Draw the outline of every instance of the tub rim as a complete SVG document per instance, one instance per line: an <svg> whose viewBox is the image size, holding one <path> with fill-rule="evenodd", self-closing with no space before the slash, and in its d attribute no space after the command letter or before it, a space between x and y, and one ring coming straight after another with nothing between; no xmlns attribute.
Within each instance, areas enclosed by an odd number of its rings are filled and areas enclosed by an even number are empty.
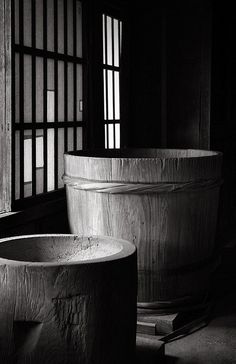
<svg viewBox="0 0 236 364"><path fill-rule="evenodd" d="M100 160L104 159L121 160L161 160L165 159L166 160L173 160L177 159L184 160L203 159L214 158L222 158L223 152L219 151L211 150L196 148L122 148L118 149L102 149L86 150L88 149L65 152L64 155L68 155L72 156ZM168 151L166 152L172 151L181 152L185 151L186 152L196 152L206 153L206 155L184 156L142 156L138 154L138 153L147 152L148 150L153 151ZM126 156L118 155L121 151L121 153L130 152L138 151L137 152L137 156Z"/></svg>
<svg viewBox="0 0 236 364"><path fill-rule="evenodd" d="M137 254L137 250L136 246L129 241L124 239L116 238L111 236L105 235L82 235L70 233L64 234L61 233L57 234L41 234L19 235L10 237L2 238L0 240L0 244L5 242L23 239L37 238L62 237L82 237L87 238L102 239L103 241L112 240L122 245L122 249L116 253L98 258L79 260L69 261L63 260L59 262L54 261L50 262L44 261L31 261L8 259L0 256L0 266L5 265L25 266L42 267L48 267L65 266L70 265L68 266L88 265L102 263L108 263L108 262L121 260L127 258L133 254Z"/></svg>

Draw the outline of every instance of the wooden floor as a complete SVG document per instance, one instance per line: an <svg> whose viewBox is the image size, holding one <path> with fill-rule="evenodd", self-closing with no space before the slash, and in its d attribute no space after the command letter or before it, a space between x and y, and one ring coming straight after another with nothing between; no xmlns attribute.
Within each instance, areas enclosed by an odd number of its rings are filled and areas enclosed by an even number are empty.
<svg viewBox="0 0 236 364"><path fill-rule="evenodd" d="M145 357L145 352L141 353L137 360L139 364L217 364L236 364L236 245L224 250L222 265L215 275L214 284L212 288L214 296L214 303L209 324L205 327L195 332L180 339L165 344L165 356L162 352L157 353L154 349L149 351Z"/></svg>
<svg viewBox="0 0 236 364"><path fill-rule="evenodd" d="M166 358L163 363L173 364L171 363L184 364L231 364L236 363L236 293L226 294L226 295L217 301L211 322L204 328L181 339L172 342L165 345L165 352Z"/></svg>

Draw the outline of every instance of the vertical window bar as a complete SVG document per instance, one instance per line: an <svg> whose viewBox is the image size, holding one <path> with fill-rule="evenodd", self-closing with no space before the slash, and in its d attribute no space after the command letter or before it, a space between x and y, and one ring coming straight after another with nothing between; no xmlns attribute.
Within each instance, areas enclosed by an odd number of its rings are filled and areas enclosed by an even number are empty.
<svg viewBox="0 0 236 364"><path fill-rule="evenodd" d="M122 23L119 19L118 22L118 52L119 62L119 66L120 68L121 60L121 42L122 36L121 38L122 26L121 28ZM119 136L120 140L119 143L120 145L121 143L121 134L122 136L121 129L121 125L120 128L120 133L119 131L120 138ZM120 72L119 75L119 87L118 92L120 93ZM119 96L119 109L120 107L120 95ZM119 110L119 118L120 116L120 108ZM120 146L119 144L119 149L120 147ZM121 120L120 121L121 123Z"/></svg>
<svg viewBox="0 0 236 364"><path fill-rule="evenodd" d="M11 188L12 192L12 201L15 201L15 126L15 76L15 54L14 50L15 38L15 7L14 0L11 0L12 12L11 22L12 32L12 96L12 125L12 175L12 186Z"/></svg>
<svg viewBox="0 0 236 364"><path fill-rule="evenodd" d="M58 121L58 62L56 58L54 61L54 88L55 96L54 107L55 123L59 122ZM58 128L55 128L54 133L54 139L55 147L54 154L55 158L54 165L54 175L55 179L54 181L55 185L55 189L58 189ZM54 0L54 49L56 54L58 51L58 36L57 32L58 24L58 1Z"/></svg>
<svg viewBox="0 0 236 364"><path fill-rule="evenodd" d="M118 48L119 54L118 52L119 56L119 66L120 68L121 54L121 32L122 30L121 25L121 21L118 21Z"/></svg>
<svg viewBox="0 0 236 364"><path fill-rule="evenodd" d="M105 14L102 15L103 25L102 33L103 35L103 65L106 64L105 57Z"/></svg>
<svg viewBox="0 0 236 364"><path fill-rule="evenodd" d="M64 61L64 98L65 102L64 107L64 121L67 122L68 120L68 76L67 65L67 61ZM64 52L66 56L67 54L67 8L67 0L64 0ZM64 132L64 138L65 152L67 152L68 148L68 132L67 127L66 125Z"/></svg>
<svg viewBox="0 0 236 364"><path fill-rule="evenodd" d="M109 147L109 141L108 124L108 90L108 71L109 70L105 69L105 73L106 91L106 114L107 118L106 121L107 125L106 126L107 130L106 137L107 139L106 144L108 149ZM104 44L105 50L105 65L107 65L107 17L108 16L104 15L105 29L105 46Z"/></svg>
<svg viewBox="0 0 236 364"><path fill-rule="evenodd" d="M121 38L122 40L121 33L122 29L121 27L122 23L119 19L118 24L118 42L119 58L119 66L120 68L121 60ZM119 143L121 144L122 131L121 124L120 122L120 141ZM120 81L119 83L119 94L120 92ZM119 108L120 106L120 95L119 97ZM119 74L119 80L120 78L120 72ZM120 115L120 111L119 109L119 113ZM121 123L121 120L120 121Z"/></svg>
<svg viewBox="0 0 236 364"><path fill-rule="evenodd" d="M77 66L75 62L74 62L73 66L74 76L73 74L74 80L74 116L73 118L75 123L77 120ZM78 0L73 0L73 54L75 58L76 56L76 50L77 40L76 21L76 1ZM77 131L76 126L74 126L73 141L74 146L74 150L78 149L77 148Z"/></svg>
<svg viewBox="0 0 236 364"><path fill-rule="evenodd" d="M32 126L36 123L36 58L34 54L32 54ZM36 129L32 128L32 196L36 195ZM35 0L31 0L31 4L32 14L31 18L32 24L31 23L32 29L32 47L35 48L36 44L36 25Z"/></svg>
<svg viewBox="0 0 236 364"><path fill-rule="evenodd" d="M43 121L45 126L46 126L47 120L47 59L48 58L44 57L43 64L43 81L44 85L43 104ZM48 129L44 128L44 137L43 141L44 141L43 145L44 163L44 191L46 194L47 190L47 153L47 130ZM44 50L47 50L47 0L43 0L43 46Z"/></svg>
<svg viewBox="0 0 236 364"><path fill-rule="evenodd" d="M19 79L20 85L20 124L23 125L24 121L24 57L22 49L21 49L19 57L19 69L20 75ZM24 196L24 134L23 127L20 131L20 198L22 199ZM19 43L22 48L24 44L24 21L23 17L24 11L24 1L20 0L19 3Z"/></svg>
<svg viewBox="0 0 236 364"><path fill-rule="evenodd" d="M113 145L115 149L116 147L116 145L115 140L116 142L115 135L115 122L114 124L115 118L115 86L114 73L114 69L112 72L112 84L113 100L112 99L113 105L113 138L114 142ZM111 21L112 23L112 35L111 33L112 41L112 66L114 66L114 19L113 17Z"/></svg>

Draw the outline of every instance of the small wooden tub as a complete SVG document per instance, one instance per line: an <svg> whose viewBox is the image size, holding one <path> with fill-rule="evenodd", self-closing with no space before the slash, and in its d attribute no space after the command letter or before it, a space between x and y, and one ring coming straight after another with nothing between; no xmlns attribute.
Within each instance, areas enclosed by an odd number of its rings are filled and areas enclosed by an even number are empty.
<svg viewBox="0 0 236 364"><path fill-rule="evenodd" d="M217 218L218 198L221 181L221 167L222 155L218 152L199 150L154 149L128 149L119 151L87 152L74 152L65 154L65 180L67 192L67 203L70 228L73 233L86 234L101 234L113 236L131 241L138 247L138 295L139 307L157 308L162 304L173 304L199 300L208 290L211 276L215 263L215 235Z"/></svg>
<svg viewBox="0 0 236 364"><path fill-rule="evenodd" d="M77 364L106 363L130 363L135 354L136 324L136 250L132 243L109 237L92 236L88 237L80 237L76 235L34 235L0 239L0 364L10 363L27 364L52 363Z"/></svg>

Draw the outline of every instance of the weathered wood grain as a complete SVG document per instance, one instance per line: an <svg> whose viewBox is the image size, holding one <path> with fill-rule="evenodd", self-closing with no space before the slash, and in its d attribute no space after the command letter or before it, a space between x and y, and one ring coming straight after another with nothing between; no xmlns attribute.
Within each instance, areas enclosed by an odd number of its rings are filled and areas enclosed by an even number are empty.
<svg viewBox="0 0 236 364"><path fill-rule="evenodd" d="M67 184L67 200L68 214L71 232L81 234L102 234L122 238L132 242L137 246L138 254L138 297L139 305L159 301L163 301L186 297L199 296L206 292L209 286L211 273L214 268L213 256L215 251L215 233L217 217L219 185L210 185L206 188L200 188L195 191L186 191L165 193L125 194L100 193L76 189ZM221 153L199 150L147 150L128 150L100 153L89 156L86 152L65 154L65 174L68 176L89 179L93 181L109 181L129 183L178 183L220 179L221 171Z"/></svg>
<svg viewBox="0 0 236 364"><path fill-rule="evenodd" d="M0 213L10 211L11 201L11 1L1 0L0 3L0 163L1 167L0 180Z"/></svg>
<svg viewBox="0 0 236 364"><path fill-rule="evenodd" d="M2 239L0 243L0 364L30 364L53 363L57 364L130 363L135 355L136 320L136 253L133 245L125 241L102 237L79 238L72 235L36 235ZM90 259L84 260L84 251L94 248L97 249L98 254L93 252Z"/></svg>

